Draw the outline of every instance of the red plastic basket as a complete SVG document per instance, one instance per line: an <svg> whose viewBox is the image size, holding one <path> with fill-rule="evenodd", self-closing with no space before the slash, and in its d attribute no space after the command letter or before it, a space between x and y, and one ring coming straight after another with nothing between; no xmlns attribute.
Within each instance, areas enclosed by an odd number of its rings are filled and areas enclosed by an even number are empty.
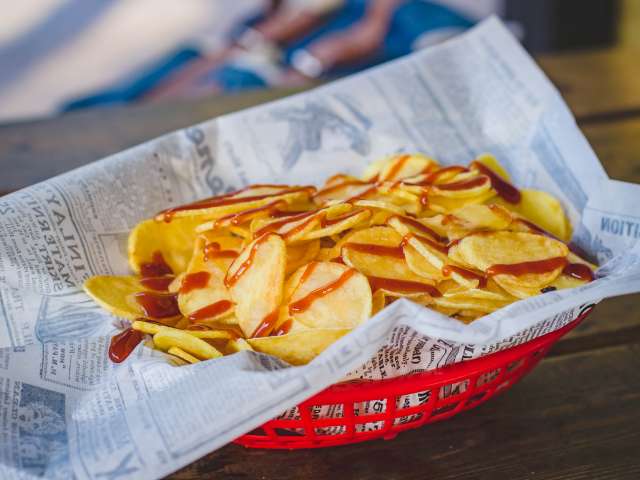
<svg viewBox="0 0 640 480"><path fill-rule="evenodd" d="M356 381L333 385L298 405L295 419L272 419L254 431L237 438L235 442L250 448L289 449L314 448L342 445L380 438L392 439L400 432L450 418L463 411L471 409L485 402L500 392L505 391L535 367L555 343L589 314L589 309L571 323L560 329L518 346L480 358L431 371L380 381ZM364 402L372 402L369 406L377 404L377 411L365 413L361 412ZM322 407L331 413L328 418L317 414Z"/></svg>

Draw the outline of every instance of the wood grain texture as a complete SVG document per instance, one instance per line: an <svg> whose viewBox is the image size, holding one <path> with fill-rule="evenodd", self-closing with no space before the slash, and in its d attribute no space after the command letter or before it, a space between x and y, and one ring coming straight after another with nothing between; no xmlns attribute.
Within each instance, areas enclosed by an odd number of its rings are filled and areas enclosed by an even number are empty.
<svg viewBox="0 0 640 480"><path fill-rule="evenodd" d="M0 193L16 190L172 131L221 115L283 97L305 89L277 89L245 93L241 95L213 96L195 100L182 100L133 106L95 109L64 115L57 118L0 126ZM598 52L547 55L536 58L545 71L556 84L581 124L592 125L613 120L640 119L640 72L640 64L636 60L638 52L630 50L607 50Z"/></svg>
<svg viewBox="0 0 640 480"><path fill-rule="evenodd" d="M527 479L546 480L637 479L640 475L640 463L637 458L637 448L640 443L640 417L637 412L640 401L640 346L636 344L549 358L508 392L475 409L446 421L403 433L390 442L381 440L328 449L296 451L266 451L246 449L230 444L169 477L173 479L221 478L300 479L425 479Z"/></svg>

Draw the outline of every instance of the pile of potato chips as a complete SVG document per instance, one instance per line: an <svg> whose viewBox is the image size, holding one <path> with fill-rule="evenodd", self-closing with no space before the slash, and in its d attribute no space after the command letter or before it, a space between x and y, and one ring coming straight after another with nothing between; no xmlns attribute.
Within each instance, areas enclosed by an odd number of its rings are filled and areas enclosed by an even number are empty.
<svg viewBox="0 0 640 480"><path fill-rule="evenodd" d="M128 250L133 276L92 276L83 287L94 300L116 316L132 321L131 328L112 339L110 357L121 362L141 340L173 356L177 363L192 363L243 350L255 350L277 356L292 364L306 364L326 347L401 296L466 323L519 299L561 288L570 288L592 280L595 266L577 256L566 243L572 230L559 202L546 192L516 189L493 156L482 155L467 166L440 167L435 160L420 154L399 154L372 164L361 179L341 174L329 178L321 190L311 186L253 185L233 193L170 209L138 224L130 234Z"/></svg>

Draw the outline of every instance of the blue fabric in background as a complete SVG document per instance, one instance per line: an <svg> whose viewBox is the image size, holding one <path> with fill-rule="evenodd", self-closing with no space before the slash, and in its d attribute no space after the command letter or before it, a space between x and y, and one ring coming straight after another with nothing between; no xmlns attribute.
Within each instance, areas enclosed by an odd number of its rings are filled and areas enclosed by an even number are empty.
<svg viewBox="0 0 640 480"><path fill-rule="evenodd" d="M380 48L372 55L351 64L335 68L327 73L326 77L346 75L401 56L411 52L415 46L416 40L424 34L455 29L463 30L474 25L471 20L456 12L439 4L421 0L407 0L398 6L392 16L386 35L382 40ZM131 78L126 79L114 88L72 101L63 107L63 112L101 105L121 104L138 101L157 86L195 60L203 58L203 53L190 45L175 51ZM364 17L370 0L346 0L342 6L330 14L325 22L302 37L283 47L281 64L274 66L284 71L291 65L292 57L296 51L306 48L322 38L345 30L353 26ZM198 85L211 86L212 91L235 92L272 86L277 86L267 81L258 69L253 70L244 64L242 66L229 62L212 69L198 79ZM230 41L240 36L244 30L262 20L262 15L251 18L240 24L230 36Z"/></svg>

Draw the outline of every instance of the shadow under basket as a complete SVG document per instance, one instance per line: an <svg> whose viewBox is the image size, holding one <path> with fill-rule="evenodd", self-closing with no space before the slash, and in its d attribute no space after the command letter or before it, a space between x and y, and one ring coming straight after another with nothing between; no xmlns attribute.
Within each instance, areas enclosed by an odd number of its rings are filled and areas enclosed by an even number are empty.
<svg viewBox="0 0 640 480"><path fill-rule="evenodd" d="M472 360L426 372L380 381L354 381L333 385L298 405L294 413L288 419L280 418L272 419L260 427L236 439L234 443L253 448L286 449L316 448L335 446L382 438L388 440L403 431L420 427L426 424L448 419L462 412L476 407L499 393L508 389L535 367L557 341L576 326L589 314L586 310L580 317L560 329L515 347Z"/></svg>

